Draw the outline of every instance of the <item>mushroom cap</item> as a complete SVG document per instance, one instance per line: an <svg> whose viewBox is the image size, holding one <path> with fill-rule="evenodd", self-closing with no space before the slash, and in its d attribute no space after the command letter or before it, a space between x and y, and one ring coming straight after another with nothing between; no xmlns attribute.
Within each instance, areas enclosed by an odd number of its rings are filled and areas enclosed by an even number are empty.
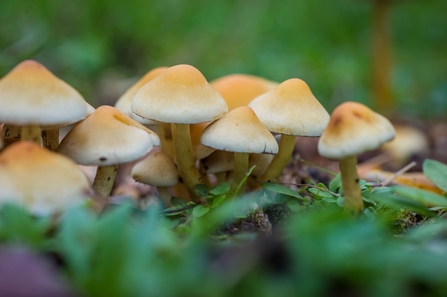
<svg viewBox="0 0 447 297"><path fill-rule="evenodd" d="M275 138L259 120L253 110L250 107L244 106L234 109L222 118L209 124L202 133L201 140L202 144L220 150L235 152L250 153L267 153L276 154L278 151L278 145Z"/></svg>
<svg viewBox="0 0 447 297"><path fill-rule="evenodd" d="M99 106L94 113L84 120L75 125L72 129L61 142L58 151L74 160L79 164L86 165L98 165L103 166L123 163L133 161L145 155L151 150L153 146L160 146L160 141L158 137L155 133L129 117L122 112L111 106Z"/></svg>
<svg viewBox="0 0 447 297"><path fill-rule="evenodd" d="M256 166L253 170L252 173L253 176L262 176L266 171L271 162L274 157L273 155L269 154L250 154L249 161L249 168Z"/></svg>
<svg viewBox="0 0 447 297"><path fill-rule="evenodd" d="M246 106L255 98L260 95L270 91L277 87L278 83L253 75L239 74L230 74L217 79L210 82L210 85L221 94L227 103L229 111L241 106Z"/></svg>
<svg viewBox="0 0 447 297"><path fill-rule="evenodd" d="M167 187L177 185L180 181L180 176L176 166L173 161L169 156L159 149L154 149L142 160L133 166L131 173L131 176L137 181L146 184L159 187Z"/></svg>
<svg viewBox="0 0 447 297"><path fill-rule="evenodd" d="M202 123L194 124L190 125L191 142L193 150L194 157L197 161L198 160L202 159L208 156L215 151L215 149L205 146L201 143L200 139L204 129L211 123L209 122L206 122Z"/></svg>
<svg viewBox="0 0 447 297"><path fill-rule="evenodd" d="M341 159L350 156L357 155L366 151L377 149L382 144L393 139L395 134L394 128L390 121L381 115L373 111L364 105L356 102L345 102L338 106L332 113L330 120L319 141L318 146L319 155L333 159Z"/></svg>
<svg viewBox="0 0 447 297"><path fill-rule="evenodd" d="M220 150L216 150L211 154L207 157L202 160L203 165L206 173L217 173L230 171L234 170L235 164L234 153L232 152L224 151Z"/></svg>
<svg viewBox="0 0 447 297"><path fill-rule="evenodd" d="M143 124L148 125L152 124L157 124L157 122L148 120L144 120L143 118L133 115L131 109L131 104L133 99L136 94L145 84L153 79L158 76L165 71L169 67L158 67L153 69L148 72L135 83L117 100L114 107L123 112L127 115L133 118L137 121Z"/></svg>
<svg viewBox="0 0 447 297"><path fill-rule="evenodd" d="M81 120L87 116L88 112L86 103L82 96L72 87L52 74L51 72L38 62L31 60L27 60L19 64L0 80L0 115L0 122L17 125L22 125L61 126L76 122Z"/></svg>
<svg viewBox="0 0 447 297"><path fill-rule="evenodd" d="M167 69L163 73L146 84L138 91L133 100L131 106L132 112L141 117L166 123L191 124L212 121L221 117L227 113L228 109L226 102L218 92L212 88L200 71L194 67L189 65L177 65Z"/></svg>
<svg viewBox="0 0 447 297"><path fill-rule="evenodd" d="M11 144L0 155L0 203L11 202L19 203L27 208L32 212L39 215L44 215L74 205L82 203L88 195L90 191L90 187L88 179L71 159L43 148L34 143L26 141L22 141Z"/></svg>
<svg viewBox="0 0 447 297"><path fill-rule="evenodd" d="M302 80L297 78L293 78L283 82L274 90L259 96L252 101L249 105L255 112L262 123L272 132L282 134L300 136L320 136L329 121L329 114L317 99L315 98L307 84Z"/></svg>

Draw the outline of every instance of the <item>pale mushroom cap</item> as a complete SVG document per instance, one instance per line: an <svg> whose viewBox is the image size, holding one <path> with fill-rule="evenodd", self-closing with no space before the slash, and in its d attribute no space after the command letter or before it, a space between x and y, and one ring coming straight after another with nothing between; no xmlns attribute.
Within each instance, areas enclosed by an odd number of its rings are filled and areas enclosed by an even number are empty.
<svg viewBox="0 0 447 297"><path fill-rule="evenodd" d="M81 204L88 195L90 191L89 183L87 178L72 160L66 157L43 148L34 143L26 141L22 141L9 145L0 155L0 203L11 202L17 203L24 206L33 213L39 215L45 215L77 204Z"/></svg>
<svg viewBox="0 0 447 297"><path fill-rule="evenodd" d="M194 124L190 125L191 142L193 150L194 157L197 161L198 160L202 159L208 156L215 151L215 149L205 146L201 143L200 139L204 129L211 123L209 122L206 122L202 123Z"/></svg>
<svg viewBox="0 0 447 297"><path fill-rule="evenodd" d="M158 76L165 71L169 67L159 67L153 69L148 72L142 77L134 84L119 98L115 104L115 108L123 112L127 115L133 118L137 121L143 124L147 124L148 125L156 123L155 121L145 120L140 117L132 115L131 106L132 101L137 92L148 82Z"/></svg>
<svg viewBox="0 0 447 297"><path fill-rule="evenodd" d="M272 132L282 134L300 136L320 136L329 121L330 116L320 102L315 98L307 84L302 79L293 78L283 82L274 90L259 96L252 101L249 105L255 112L262 123Z"/></svg>
<svg viewBox="0 0 447 297"><path fill-rule="evenodd" d="M267 153L276 154L278 151L278 145L274 137L268 130L259 120L251 108L244 106L235 109L222 118L214 122L207 126L202 134L201 141L204 145L220 150L235 152L252 153Z"/></svg>
<svg viewBox="0 0 447 297"><path fill-rule="evenodd" d="M364 152L378 148L382 144L393 139L395 134L394 126L386 118L370 109L362 104L355 102L345 102L337 107L333 112L329 123L322 135L318 144L318 150L321 156L333 159L341 159L350 156L357 155Z"/></svg>
<svg viewBox="0 0 447 297"><path fill-rule="evenodd" d="M226 102L218 92L212 88L200 71L194 67L189 65L179 65L168 68L160 75L146 84L138 91L133 100L131 106L132 112L141 117L166 123L191 124L212 121L221 117L227 113L228 109Z"/></svg>
<svg viewBox="0 0 447 297"><path fill-rule="evenodd" d="M256 166L253 170L252 173L253 176L262 176L266 171L271 162L274 157L273 155L269 154L250 154L249 161L249 168Z"/></svg>
<svg viewBox="0 0 447 297"><path fill-rule="evenodd" d="M260 95L270 91L277 87L278 83L253 75L239 74L231 74L222 77L210 82L210 85L220 93L227 103L229 111L241 106L246 106L255 98Z"/></svg>
<svg viewBox="0 0 447 297"><path fill-rule="evenodd" d="M110 106L102 106L97 108L95 112L87 118L74 126L60 144L58 151L74 160L79 164L86 165L98 165L103 166L130 162L143 156L151 150L153 146L160 146L160 141L157 135L152 131L137 122L115 108Z"/></svg>
<svg viewBox="0 0 447 297"><path fill-rule="evenodd" d="M220 150L216 150L211 154L207 157L202 160L203 165L206 173L217 173L230 171L234 170L235 163L234 154L233 152L224 151Z"/></svg>
<svg viewBox="0 0 447 297"><path fill-rule="evenodd" d="M180 176L176 167L172 159L166 154L162 151L158 149L154 149L141 161L134 165L131 172L131 176L137 181L146 184L159 187L167 187L177 185L180 181Z"/></svg>
<svg viewBox="0 0 447 297"><path fill-rule="evenodd" d="M0 80L0 122L17 125L40 125L44 126L57 125L62 125L79 121L86 117L88 113L86 103L82 96L72 87L52 74L52 73L37 61L27 60L19 64Z"/></svg>

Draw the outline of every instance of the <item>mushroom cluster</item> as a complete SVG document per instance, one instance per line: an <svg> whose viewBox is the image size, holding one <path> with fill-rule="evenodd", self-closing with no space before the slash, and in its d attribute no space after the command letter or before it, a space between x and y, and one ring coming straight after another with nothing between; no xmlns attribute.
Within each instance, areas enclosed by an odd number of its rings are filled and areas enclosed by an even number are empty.
<svg viewBox="0 0 447 297"><path fill-rule="evenodd" d="M136 181L158 187L158 192L165 205L169 205L172 196L199 201L195 188L199 184L215 185L226 180L231 185L228 197L233 197L245 190L247 172L251 172L249 187L254 188L261 182L277 180L292 156L296 137L321 137L318 150L322 156L339 159L345 196L345 208L358 212L363 208L356 184L355 155L391 139L395 130L386 119L357 103L345 103L335 110L331 117L315 97L306 83L296 77L279 83L255 76L239 74L229 75L209 83L198 69L186 64L156 68L150 71L126 91L113 106L91 107L76 90L55 76L39 62L29 60L21 63L0 80L0 121L3 125L2 136L6 147L0 155L0 172L2 185L0 189L0 203L14 199L40 213L62 208L66 201L75 202L90 195L88 189L93 190L104 202L110 196L119 164L138 161L130 173ZM97 166L97 175L90 185L75 164ZM59 144L59 127L75 124ZM25 164L29 164L28 180L23 184L16 177L28 169ZM48 194L37 194L38 188L47 183L54 187L48 189ZM70 177L71 183L63 181L64 176ZM275 134L281 135L278 145ZM18 140L23 140L17 144L10 144Z"/></svg>

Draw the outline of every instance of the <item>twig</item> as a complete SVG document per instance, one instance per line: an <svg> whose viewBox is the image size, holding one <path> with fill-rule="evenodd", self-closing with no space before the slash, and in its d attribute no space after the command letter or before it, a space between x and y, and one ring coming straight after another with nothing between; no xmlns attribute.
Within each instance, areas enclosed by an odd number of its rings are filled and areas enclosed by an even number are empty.
<svg viewBox="0 0 447 297"><path fill-rule="evenodd" d="M382 186L386 186L390 184L394 179L406 172L417 164L415 161L412 161L412 162L405 166L403 168L396 172L391 176L386 179L382 182Z"/></svg>

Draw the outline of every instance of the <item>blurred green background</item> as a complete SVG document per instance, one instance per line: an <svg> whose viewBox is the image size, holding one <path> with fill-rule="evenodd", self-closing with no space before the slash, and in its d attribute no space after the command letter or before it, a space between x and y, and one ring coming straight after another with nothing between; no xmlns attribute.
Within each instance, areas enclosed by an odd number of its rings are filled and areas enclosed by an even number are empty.
<svg viewBox="0 0 447 297"><path fill-rule="evenodd" d="M329 111L342 101L355 100L374 106L373 86L372 33L373 0L216 0L210 1L188 0L127 0L1 0L0 5L0 77L5 74L20 61L30 58L40 61L58 76L78 89L92 105L112 104L130 84L154 67L186 63L194 65L210 80L229 73L245 73L258 75L280 82L294 76L306 80L317 97ZM402 0L389 2L388 28L390 32L391 50L390 95L395 102L395 114L440 117L447 115L447 0Z"/></svg>

